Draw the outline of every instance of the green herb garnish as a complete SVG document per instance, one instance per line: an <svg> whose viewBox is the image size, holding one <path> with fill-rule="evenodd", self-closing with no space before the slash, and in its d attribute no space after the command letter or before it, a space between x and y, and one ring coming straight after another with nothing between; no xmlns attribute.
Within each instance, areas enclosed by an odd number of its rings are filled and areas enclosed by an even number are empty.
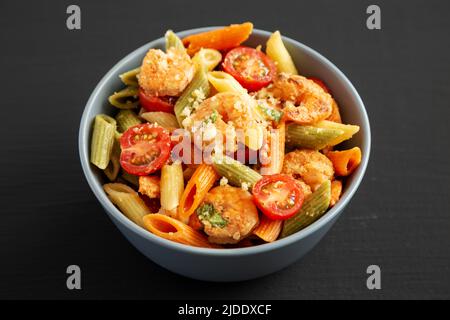
<svg viewBox="0 0 450 320"><path fill-rule="evenodd" d="M207 124L211 123L214 124L218 118L219 113L218 115L217 109L216 111L215 109L212 114L210 116L203 120L204 123Z"/></svg>
<svg viewBox="0 0 450 320"><path fill-rule="evenodd" d="M258 108L263 115L270 120L272 120L278 123L280 121L283 114L282 112L276 109L268 107L264 105L258 104Z"/></svg>
<svg viewBox="0 0 450 320"><path fill-rule="evenodd" d="M228 222L227 220L223 218L218 210L216 210L212 204L206 203L198 208L196 211L197 216L198 216L201 221L208 221L213 227L217 227L222 228L226 226L227 226Z"/></svg>

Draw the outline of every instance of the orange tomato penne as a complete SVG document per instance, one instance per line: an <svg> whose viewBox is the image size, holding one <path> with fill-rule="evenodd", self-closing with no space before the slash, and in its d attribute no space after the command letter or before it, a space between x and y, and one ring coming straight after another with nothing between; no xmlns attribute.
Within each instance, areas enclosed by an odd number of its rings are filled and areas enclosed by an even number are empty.
<svg viewBox="0 0 450 320"><path fill-rule="evenodd" d="M283 120L278 126L274 133L270 133L269 142L269 156L270 162L267 164L263 164L261 168L261 175L268 175L277 174L281 172L283 165L285 150L285 138L286 134L285 123Z"/></svg>
<svg viewBox="0 0 450 320"><path fill-rule="evenodd" d="M219 177L219 176L215 171L212 166L205 164L200 164L197 168L188 182L184 191L182 195L178 209L178 216L179 220L183 222L188 223L189 217L193 214L215 182Z"/></svg>
<svg viewBox="0 0 450 320"><path fill-rule="evenodd" d="M162 214L150 214L143 217L143 224L145 228L154 234L165 239L184 244L199 247L214 248L218 248L218 246L211 244L203 234L178 220Z"/></svg>
<svg viewBox="0 0 450 320"><path fill-rule="evenodd" d="M267 242L272 242L276 240L281 232L283 220L274 220L270 219L264 215L261 216L261 217L259 226L253 231L253 233L263 240Z"/></svg>
<svg viewBox="0 0 450 320"><path fill-rule="evenodd" d="M335 171L336 175L341 176L348 176L357 168L361 161L361 151L359 147L355 147L347 150L339 151L331 151L325 154L332 161Z"/></svg>
<svg viewBox="0 0 450 320"><path fill-rule="evenodd" d="M333 180L331 183L331 192L330 207L333 207L337 202L340 198L342 191L342 182L338 180Z"/></svg>
<svg viewBox="0 0 450 320"><path fill-rule="evenodd" d="M235 24L222 28L188 36L183 39L183 43L187 48L188 55L193 55L202 48L210 48L218 50L227 50L238 46L248 38L252 32L253 28L253 24L249 22L239 24Z"/></svg>

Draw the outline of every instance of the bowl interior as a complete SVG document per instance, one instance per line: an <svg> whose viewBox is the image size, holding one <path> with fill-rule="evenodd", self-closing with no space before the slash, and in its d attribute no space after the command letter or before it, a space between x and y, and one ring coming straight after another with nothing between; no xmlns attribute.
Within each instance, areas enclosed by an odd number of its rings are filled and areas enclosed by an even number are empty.
<svg viewBox="0 0 450 320"><path fill-rule="evenodd" d="M360 125L360 131L349 141L343 146L346 148L356 146L361 148L363 155L362 163L345 183L341 200L320 219L308 227L288 237L268 244L247 248L221 250L213 249L194 248L176 243L157 237L129 221L108 199L102 188L102 184L106 182L102 173L89 162L89 152L93 120L96 115L101 113L113 115L118 111L107 102L110 94L121 89L123 85L118 76L122 73L140 65L145 54L149 48L155 48L164 49L164 39L160 38L141 47L131 53L116 64L102 79L93 92L84 111L80 126L79 139L79 147L81 163L88 182L95 195L111 217L147 239L157 242L164 246L178 250L189 251L200 254L246 254L256 253L262 250L272 250L276 248L301 239L324 225L342 210L355 192L364 174L368 161L370 149L370 128L366 112L362 101L350 81L328 60L310 48L294 40L287 38L283 40L295 63L302 75L316 77L323 80L327 85L338 103L344 123ZM271 33L255 29L251 37L245 44L254 47L265 44ZM180 37L207 30L212 28L199 28L178 33Z"/></svg>

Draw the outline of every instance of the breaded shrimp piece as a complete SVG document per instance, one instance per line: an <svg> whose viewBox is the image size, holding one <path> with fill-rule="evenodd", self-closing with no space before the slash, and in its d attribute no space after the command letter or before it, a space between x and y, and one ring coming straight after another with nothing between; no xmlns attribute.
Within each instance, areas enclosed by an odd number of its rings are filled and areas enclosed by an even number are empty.
<svg viewBox="0 0 450 320"><path fill-rule="evenodd" d="M302 191L305 198L311 194L312 193L311 188L308 184L307 184L300 178L296 178L296 180L295 180L297 184L300 188Z"/></svg>
<svg viewBox="0 0 450 320"><path fill-rule="evenodd" d="M333 164L327 157L318 151L306 149L298 149L285 155L283 166L282 173L289 174L296 178L301 178L306 184L310 186L312 191L315 191L321 184L327 180L331 180L334 174Z"/></svg>
<svg viewBox="0 0 450 320"><path fill-rule="evenodd" d="M241 130L242 135L237 136L237 142L242 142L256 150L261 148L263 142L265 123L263 119L258 113L256 107L256 100L248 95L235 92L223 92L203 101L186 122L186 129L193 132L197 132L198 128L204 130L202 138L206 141L210 141L214 139L219 132L228 138L233 135L234 129ZM252 140L249 144L249 139Z"/></svg>
<svg viewBox="0 0 450 320"><path fill-rule="evenodd" d="M333 98L320 86L313 81L299 75L291 75L284 73L280 73L274 80L273 85L268 90L276 98L280 99L285 102L283 111L287 120L291 120L300 124L311 124L325 119L331 114L332 110Z"/></svg>
<svg viewBox="0 0 450 320"><path fill-rule="evenodd" d="M159 198L160 196L160 178L157 176L140 176L139 179L139 192L142 194L146 195L150 198Z"/></svg>
<svg viewBox="0 0 450 320"><path fill-rule="evenodd" d="M175 48L169 48L166 53L158 49L150 49L144 58L138 78L139 86L144 90L146 94L154 96L179 96L193 78L195 70L195 67L188 54Z"/></svg>
<svg viewBox="0 0 450 320"><path fill-rule="evenodd" d="M336 101L333 99L332 107L332 111L330 115L325 119L331 121L338 123L342 123L341 114L340 116L339 106L338 106Z"/></svg>
<svg viewBox="0 0 450 320"><path fill-rule="evenodd" d="M204 226L204 231L209 237L209 241L213 243L224 244L233 244L238 242L248 236L259 225L259 218L257 209L253 201L252 196L249 192L242 189L226 185L216 187L210 190L206 196L200 208L204 205L209 205L210 208L220 215L224 223L220 225L213 225L210 220L204 219L200 216L200 220Z"/></svg>

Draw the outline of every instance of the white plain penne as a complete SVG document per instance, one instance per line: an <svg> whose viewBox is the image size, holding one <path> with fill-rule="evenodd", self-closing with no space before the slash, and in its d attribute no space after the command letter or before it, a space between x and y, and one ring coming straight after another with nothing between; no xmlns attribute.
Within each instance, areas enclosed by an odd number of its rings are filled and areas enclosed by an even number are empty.
<svg viewBox="0 0 450 320"><path fill-rule="evenodd" d="M229 74L221 71L212 71L208 73L208 80L218 92L236 92L246 94L247 90L241 86L239 82Z"/></svg>
<svg viewBox="0 0 450 320"><path fill-rule="evenodd" d="M140 117L151 123L155 123L162 127L166 129L170 129L179 128L179 125L175 115L165 112L145 112L140 115Z"/></svg>
<svg viewBox="0 0 450 320"><path fill-rule="evenodd" d="M180 202L180 200L184 190L184 179L182 166L180 162L175 162L170 165L167 164L163 166L161 170L160 191L160 199L162 208L168 211L172 211L176 210Z"/></svg>
<svg viewBox="0 0 450 320"><path fill-rule="evenodd" d="M266 45L266 54L276 63L278 72L283 72L291 74L297 75L298 73L297 69L289 53L284 45L279 31L275 31L270 37Z"/></svg>
<svg viewBox="0 0 450 320"><path fill-rule="evenodd" d="M220 63L222 59L222 55L221 54L218 50L207 48L202 48L200 51L195 54L192 60L193 62L202 66L208 71L212 70Z"/></svg>

